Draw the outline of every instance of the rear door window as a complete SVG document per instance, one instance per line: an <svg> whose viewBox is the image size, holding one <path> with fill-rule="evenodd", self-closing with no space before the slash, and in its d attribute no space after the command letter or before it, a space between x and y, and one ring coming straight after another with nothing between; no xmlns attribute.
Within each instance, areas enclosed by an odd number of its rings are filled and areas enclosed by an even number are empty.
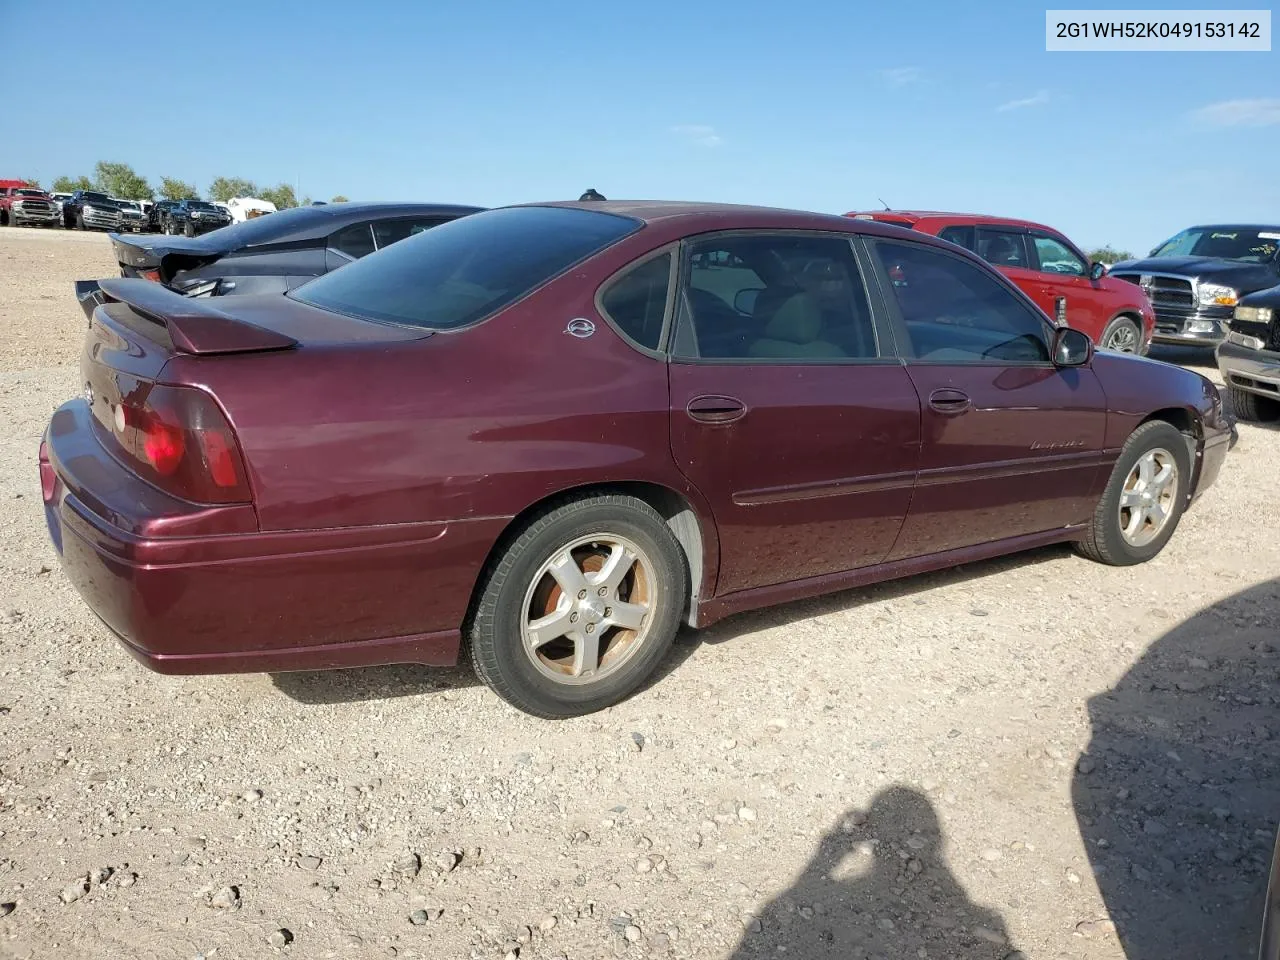
<svg viewBox="0 0 1280 960"><path fill-rule="evenodd" d="M983 227L977 230L977 243L975 252L981 257L994 265L1003 267L1030 268L1030 261L1027 251L1025 234L1017 231Z"/></svg>
<svg viewBox="0 0 1280 960"><path fill-rule="evenodd" d="M569 268L642 228L640 220L601 211L533 206L497 209L459 218L391 245L377 256L360 259L298 288L291 296L315 306L358 318L440 330L458 328L483 319L523 297Z"/></svg>
<svg viewBox="0 0 1280 960"><path fill-rule="evenodd" d="M372 226L377 248L381 249L408 237L425 231L446 222L440 218L427 218L419 217L377 221Z"/></svg>

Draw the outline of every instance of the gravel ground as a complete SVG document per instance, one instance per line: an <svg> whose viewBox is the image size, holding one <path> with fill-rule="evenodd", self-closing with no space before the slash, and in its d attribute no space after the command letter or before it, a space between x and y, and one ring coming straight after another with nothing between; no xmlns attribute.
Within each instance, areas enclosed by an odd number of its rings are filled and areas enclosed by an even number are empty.
<svg viewBox="0 0 1280 960"><path fill-rule="evenodd" d="M116 272L104 236L0 229L0 844L0 956L27 957L558 957L1121 958L1249 957L1279 800L1280 563L1275 492L1280 436L1247 425L1218 485L1190 512L1164 555L1142 568L1106 569L1055 548L754 614L682 636L656 683L625 704L587 719L550 723L521 716L479 685L469 669L385 668L326 674L169 678L146 673L108 637L60 574L45 532L34 453L51 409L75 392L83 323L70 281ZM1211 355L1164 356L1209 371Z"/></svg>

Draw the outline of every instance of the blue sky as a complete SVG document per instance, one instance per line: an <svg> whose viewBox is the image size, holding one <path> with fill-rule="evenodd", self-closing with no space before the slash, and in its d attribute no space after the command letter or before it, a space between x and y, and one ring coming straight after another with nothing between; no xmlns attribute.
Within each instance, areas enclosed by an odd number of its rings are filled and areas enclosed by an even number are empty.
<svg viewBox="0 0 1280 960"><path fill-rule="evenodd" d="M846 0L602 3L500 0L338 3L227 2L151 5L2 0L7 36L43 35L48 42L7 44L0 60L0 89L31 123L7 126L0 144L0 177L90 174L97 159L127 161L156 185L163 174L193 181L203 190L219 174L294 183L314 198L423 199L488 205L576 196L590 185L609 196L751 202L835 212L890 205L1017 215L1053 224L1085 246L1108 242L1140 252L1193 222L1280 219L1280 53L1045 53L1043 3L852 3Z"/></svg>

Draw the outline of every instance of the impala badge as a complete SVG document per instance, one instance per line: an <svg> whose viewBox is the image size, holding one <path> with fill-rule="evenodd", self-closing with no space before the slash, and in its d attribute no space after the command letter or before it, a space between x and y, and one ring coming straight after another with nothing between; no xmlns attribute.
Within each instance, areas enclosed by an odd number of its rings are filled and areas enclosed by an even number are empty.
<svg viewBox="0 0 1280 960"><path fill-rule="evenodd" d="M575 318L569 322L564 332L579 339L585 339L591 337L595 331L595 324L590 320L583 318Z"/></svg>

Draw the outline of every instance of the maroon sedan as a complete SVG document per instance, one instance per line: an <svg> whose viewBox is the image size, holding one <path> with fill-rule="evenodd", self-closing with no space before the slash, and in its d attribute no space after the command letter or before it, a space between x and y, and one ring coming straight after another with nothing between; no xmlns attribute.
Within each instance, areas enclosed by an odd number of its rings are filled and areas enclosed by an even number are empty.
<svg viewBox="0 0 1280 960"><path fill-rule="evenodd" d="M832 216L711 204L593 202L499 208L442 225L283 294L194 301L139 279L77 285L90 322L82 364L84 393L55 412L39 460L49 529L67 574L94 611L142 663L166 673L300 670L402 662L454 664L464 640L480 677L518 708L547 718L582 714L620 701L652 674L682 623L702 627L732 613L1065 540L1104 564L1142 563L1162 550L1187 505L1216 479L1234 435L1214 385L1195 373L1137 357L1093 353L1087 336L1055 325L1029 298L978 257L913 230Z"/></svg>

